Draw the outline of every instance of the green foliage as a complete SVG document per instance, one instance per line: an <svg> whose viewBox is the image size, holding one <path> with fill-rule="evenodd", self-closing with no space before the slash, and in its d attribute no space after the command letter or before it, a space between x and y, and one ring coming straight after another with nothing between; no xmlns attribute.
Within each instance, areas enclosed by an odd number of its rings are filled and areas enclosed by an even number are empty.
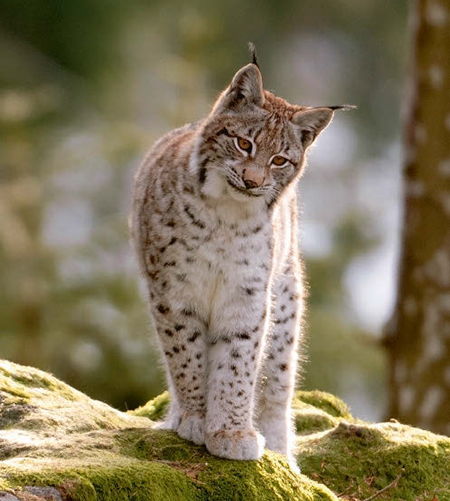
<svg viewBox="0 0 450 501"><path fill-rule="evenodd" d="M42 53L48 60L62 67L79 75L87 76L98 73L99 66L113 62L115 51L110 48L117 34L117 29L121 13L120 2L114 1L105 2L93 0L86 2L63 2L56 0L49 0L45 2L21 0L13 2L4 2L1 7L1 30L22 40Z"/></svg>

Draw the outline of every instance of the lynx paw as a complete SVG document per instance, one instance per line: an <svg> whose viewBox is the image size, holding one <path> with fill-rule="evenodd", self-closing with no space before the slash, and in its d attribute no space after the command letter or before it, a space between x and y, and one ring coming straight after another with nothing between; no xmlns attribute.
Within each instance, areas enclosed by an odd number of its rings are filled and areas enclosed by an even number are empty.
<svg viewBox="0 0 450 501"><path fill-rule="evenodd" d="M154 424L154 429L165 430L171 430L175 431L177 430L177 426L175 424L172 420L165 420L163 421L159 421Z"/></svg>
<svg viewBox="0 0 450 501"><path fill-rule="evenodd" d="M180 437L188 440L198 445L203 445L205 441L204 427L205 419L204 415L200 414L189 414L182 418L178 427L177 432Z"/></svg>
<svg viewBox="0 0 450 501"><path fill-rule="evenodd" d="M180 421L180 413L179 408L176 402L172 402L169 411L166 415L163 420L155 423L154 428L156 429L177 431Z"/></svg>
<svg viewBox="0 0 450 501"><path fill-rule="evenodd" d="M267 419L260 418L258 424L258 428L261 433L266 439L266 449L289 456L291 449L291 445L295 443L295 439L292 435L288 423L282 414L278 419Z"/></svg>
<svg viewBox="0 0 450 501"><path fill-rule="evenodd" d="M262 456L264 448L264 437L254 430L250 429L248 430L219 430L211 433L207 433L205 437L205 444L209 452L216 456L229 459L244 460L257 460Z"/></svg>
<svg viewBox="0 0 450 501"><path fill-rule="evenodd" d="M272 451L288 456L291 448L289 444L289 437L283 434L281 435L277 435L269 433L265 434L262 430L263 435L266 437L266 448Z"/></svg>

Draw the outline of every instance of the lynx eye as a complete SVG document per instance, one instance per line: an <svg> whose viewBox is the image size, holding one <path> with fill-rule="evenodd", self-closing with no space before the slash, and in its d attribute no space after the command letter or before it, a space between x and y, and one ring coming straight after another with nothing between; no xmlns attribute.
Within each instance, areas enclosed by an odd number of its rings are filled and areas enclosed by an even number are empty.
<svg viewBox="0 0 450 501"><path fill-rule="evenodd" d="M272 158L272 162L271 162L274 166L279 167L283 166L289 162L286 158L280 155L276 155Z"/></svg>
<svg viewBox="0 0 450 501"><path fill-rule="evenodd" d="M236 141L238 148L248 153L250 153L252 150L252 143L248 140L244 138L240 137L238 137Z"/></svg>

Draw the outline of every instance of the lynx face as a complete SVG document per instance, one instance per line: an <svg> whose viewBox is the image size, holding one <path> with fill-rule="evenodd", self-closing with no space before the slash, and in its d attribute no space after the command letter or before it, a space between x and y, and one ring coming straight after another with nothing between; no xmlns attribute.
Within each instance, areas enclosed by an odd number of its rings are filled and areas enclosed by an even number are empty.
<svg viewBox="0 0 450 501"><path fill-rule="evenodd" d="M268 92L263 90L261 75L257 66L251 63L239 71L228 88L222 93L209 116L205 119L196 146L196 151L192 163L197 166L199 179L203 186L203 194L218 198L227 196L241 202L252 202L256 199L263 200L269 206L273 204L288 185L297 180L301 173L307 148L332 119L333 110L326 108L314 108L310 109L292 105Z"/></svg>
<svg viewBox="0 0 450 501"><path fill-rule="evenodd" d="M205 175L215 182L216 186L220 185L221 191L238 200L246 202L255 197L262 197L269 203L277 198L282 189L297 177L301 170L304 152L299 135L294 126L285 118L261 109L247 116L231 117L217 116L206 128L202 138L205 144L210 144L208 160L205 166Z"/></svg>

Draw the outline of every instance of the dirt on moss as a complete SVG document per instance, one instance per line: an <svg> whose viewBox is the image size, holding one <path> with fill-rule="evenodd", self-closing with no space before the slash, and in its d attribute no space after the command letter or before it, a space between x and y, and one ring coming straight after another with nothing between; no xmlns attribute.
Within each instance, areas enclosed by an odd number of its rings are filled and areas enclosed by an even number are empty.
<svg viewBox="0 0 450 501"><path fill-rule="evenodd" d="M171 432L154 429L154 422L162 417L167 408L170 398L167 392L134 411L122 413L102 403L91 399L45 372L0 360L0 489L10 497L0 495L6 501L21 499L64 501L219 500L265 501L274 500L335 500L363 501L375 495L377 500L408 501L450 501L450 439L396 423L369 424L353 419L344 403L332 395L321 392L297 392L294 405L295 421L298 433L298 462L303 475L292 471L283 456L267 451L260 461L229 461L211 456L204 447L191 444ZM48 489L32 491L32 486Z"/></svg>

